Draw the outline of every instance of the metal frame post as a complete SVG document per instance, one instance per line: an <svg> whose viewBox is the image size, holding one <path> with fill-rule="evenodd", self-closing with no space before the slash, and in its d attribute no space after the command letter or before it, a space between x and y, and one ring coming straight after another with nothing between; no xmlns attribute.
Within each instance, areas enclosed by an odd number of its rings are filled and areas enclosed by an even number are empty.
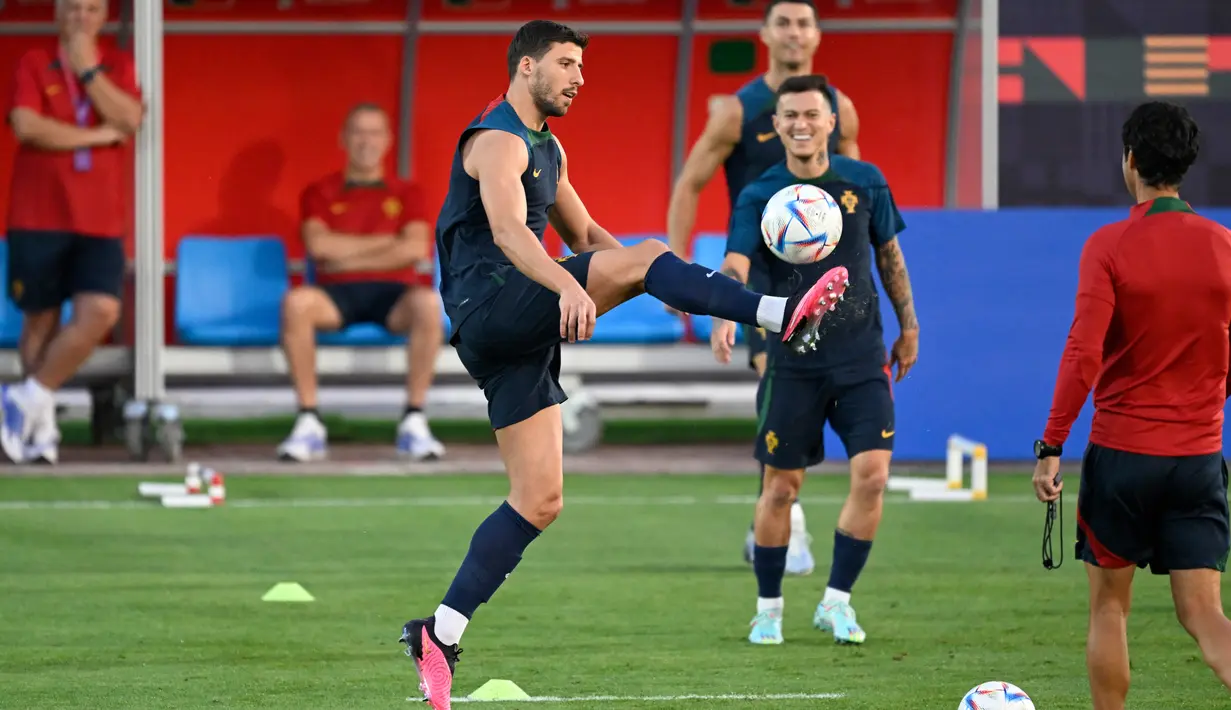
<svg viewBox="0 0 1231 710"><path fill-rule="evenodd" d="M962 124L962 108L966 99L964 90L965 82L965 69L966 45L969 41L971 4L973 0L959 0L957 8L957 25L953 37L948 97L948 124L946 134L945 193L945 207L954 208L959 206L961 152L961 137L965 128Z"/></svg>
<svg viewBox="0 0 1231 710"><path fill-rule="evenodd" d="M165 397L164 342L165 297L163 269L164 247L163 152L163 9L161 0L134 0L134 20L135 60L146 106L143 124L136 138L135 193L135 339L134 343L135 395L137 400L156 401Z"/></svg>
<svg viewBox="0 0 1231 710"><path fill-rule="evenodd" d="M422 0L408 0L407 21L403 39L402 70L399 101L398 144L398 176L403 179L410 179L413 163L413 131L414 95L416 80L415 74L417 67L417 50L422 9Z"/></svg>
<svg viewBox="0 0 1231 710"><path fill-rule="evenodd" d="M982 113L981 127L982 207L989 210L999 209L999 107L998 82L999 65L998 54L999 30L999 0L981 0L981 16L980 20L982 59L981 63L982 81L981 99Z"/></svg>
<svg viewBox="0 0 1231 710"><path fill-rule="evenodd" d="M675 79L672 136L672 183L678 178L685 161L688 134L689 102L691 90L691 73L695 42L695 21L700 0L684 0L681 29L677 41L678 52ZM672 184L667 190L674 189Z"/></svg>

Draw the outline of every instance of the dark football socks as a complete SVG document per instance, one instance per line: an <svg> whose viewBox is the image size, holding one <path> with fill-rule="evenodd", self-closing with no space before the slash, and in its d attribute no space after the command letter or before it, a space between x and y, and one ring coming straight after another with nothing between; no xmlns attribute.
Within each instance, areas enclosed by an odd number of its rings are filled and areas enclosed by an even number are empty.
<svg viewBox="0 0 1231 710"><path fill-rule="evenodd" d="M788 547L764 547L757 545L754 552L753 565L758 587L758 597L765 599L776 599L782 596L782 582L785 570Z"/></svg>
<svg viewBox="0 0 1231 710"><path fill-rule="evenodd" d="M486 603L520 562L523 552L541 532L505 502L482 522L473 535L468 552L442 602L442 606L468 620L482 603ZM438 609L436 634L444 644L457 643L466 622L460 621L462 628L453 630L460 623L458 619L443 619Z"/></svg>
<svg viewBox="0 0 1231 710"><path fill-rule="evenodd" d="M831 590L849 595L854 585L866 564L873 542L869 540L859 540L836 530L834 536L833 557L829 581L827 587Z"/></svg>
<svg viewBox="0 0 1231 710"><path fill-rule="evenodd" d="M749 290L735 279L700 265L683 261L673 253L667 252L656 258L647 271L644 283L646 293L676 309L689 314L714 316L729 321L762 327L770 327L758 320L762 295ZM781 331L781 315L776 326L774 332Z"/></svg>

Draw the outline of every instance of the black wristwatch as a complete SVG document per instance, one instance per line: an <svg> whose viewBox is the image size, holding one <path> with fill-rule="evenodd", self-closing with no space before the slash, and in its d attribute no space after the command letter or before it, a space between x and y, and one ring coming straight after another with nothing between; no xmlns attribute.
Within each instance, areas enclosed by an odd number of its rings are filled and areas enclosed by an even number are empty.
<svg viewBox="0 0 1231 710"><path fill-rule="evenodd" d="M100 65L87 69L78 76L80 83L84 86L89 84L98 74L102 72L103 67Z"/></svg>
<svg viewBox="0 0 1231 710"><path fill-rule="evenodd" d="M1052 446L1047 444L1041 440L1034 441L1034 453L1037 459L1041 459L1053 457L1058 457L1062 455L1062 446Z"/></svg>

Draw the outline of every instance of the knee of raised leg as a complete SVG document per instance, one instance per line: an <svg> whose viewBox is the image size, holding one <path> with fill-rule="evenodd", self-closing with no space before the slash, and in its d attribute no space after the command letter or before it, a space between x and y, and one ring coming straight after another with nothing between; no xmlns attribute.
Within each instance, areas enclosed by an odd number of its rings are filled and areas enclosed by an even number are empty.
<svg viewBox="0 0 1231 710"><path fill-rule="evenodd" d="M768 482L764 488L769 503L776 508L788 508L797 497L801 487L802 479L802 471L772 469L767 467Z"/></svg>

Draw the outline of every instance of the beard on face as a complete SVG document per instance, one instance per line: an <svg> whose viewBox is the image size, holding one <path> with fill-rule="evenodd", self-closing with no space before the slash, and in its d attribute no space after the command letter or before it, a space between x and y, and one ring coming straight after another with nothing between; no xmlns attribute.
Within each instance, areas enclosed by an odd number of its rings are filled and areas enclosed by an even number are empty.
<svg viewBox="0 0 1231 710"><path fill-rule="evenodd" d="M562 117L566 112L566 108L556 103L550 83L540 72L536 70L530 81L530 92L537 110L547 117Z"/></svg>

